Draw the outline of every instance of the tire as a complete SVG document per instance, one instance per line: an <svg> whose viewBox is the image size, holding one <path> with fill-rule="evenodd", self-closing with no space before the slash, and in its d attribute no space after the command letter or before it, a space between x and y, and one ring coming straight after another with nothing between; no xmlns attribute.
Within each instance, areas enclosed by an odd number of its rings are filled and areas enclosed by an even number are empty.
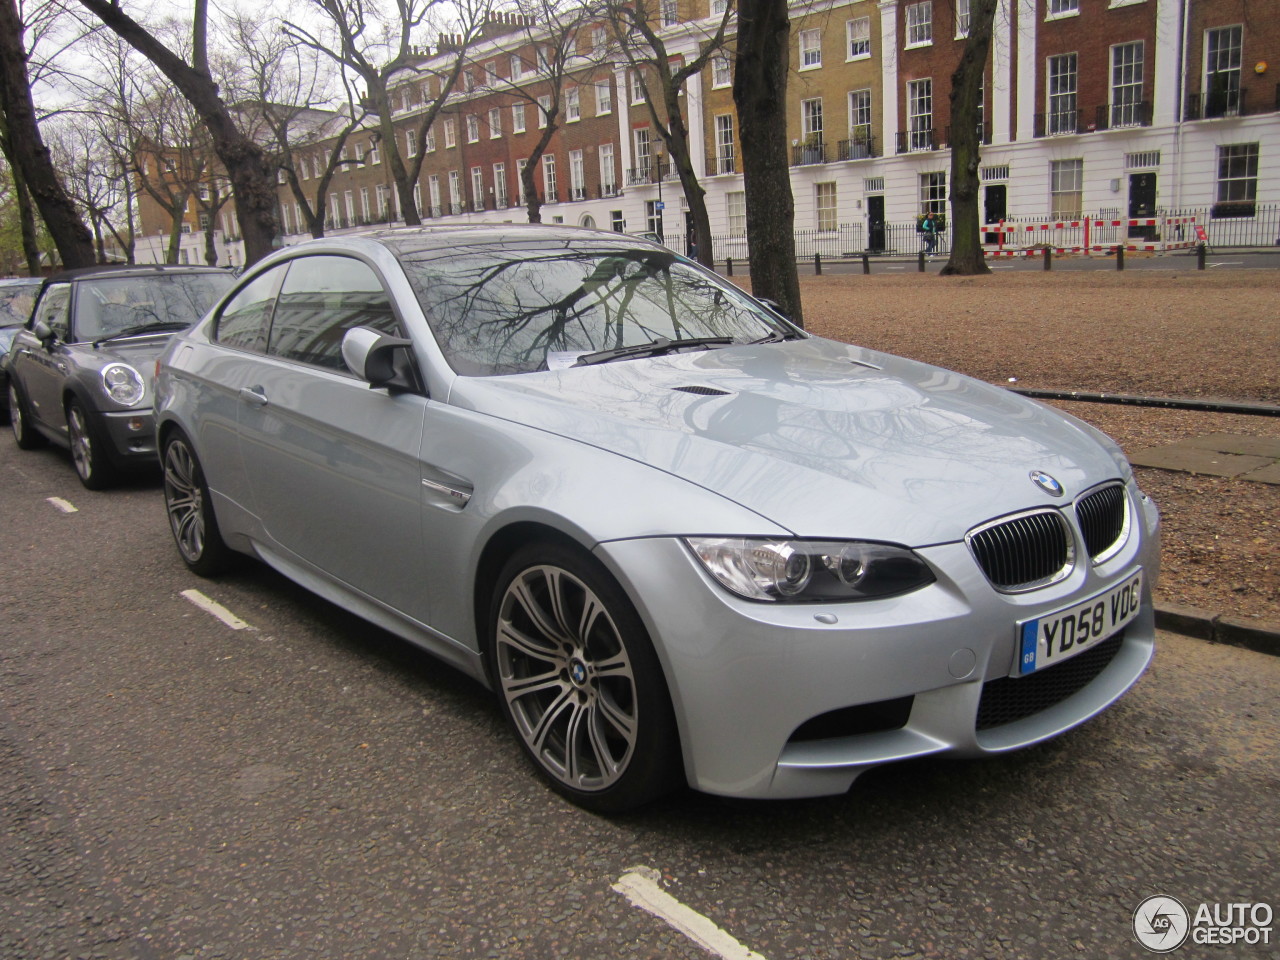
<svg viewBox="0 0 1280 960"><path fill-rule="evenodd" d="M10 425L16 442L20 449L29 450L42 446L46 441L43 435L34 429L31 422L29 409L11 376L8 387Z"/></svg>
<svg viewBox="0 0 1280 960"><path fill-rule="evenodd" d="M101 440L101 433L96 424L92 421L79 400L70 399L66 407L68 438L73 465L83 486L90 490L102 490L112 485L117 479L118 475L114 465L110 462L106 443Z"/></svg>
<svg viewBox="0 0 1280 960"><path fill-rule="evenodd" d="M183 434L175 432L164 441L162 457L164 495L166 511L178 551L187 567L201 577L211 577L224 572L233 565L235 555L222 539L214 513L208 488L199 462L187 439Z"/></svg>
<svg viewBox="0 0 1280 960"><path fill-rule="evenodd" d="M486 652L500 705L528 758L555 790L581 807L601 813L623 813L653 800L679 782L678 736L663 672L643 624L625 594L603 567L579 549L555 543L534 543L518 549L501 571L493 596L488 623Z"/></svg>

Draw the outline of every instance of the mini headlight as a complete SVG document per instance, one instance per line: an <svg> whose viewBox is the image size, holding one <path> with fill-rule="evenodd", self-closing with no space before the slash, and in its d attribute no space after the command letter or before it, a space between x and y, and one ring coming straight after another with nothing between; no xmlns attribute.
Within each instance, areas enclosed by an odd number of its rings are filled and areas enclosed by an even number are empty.
<svg viewBox="0 0 1280 960"><path fill-rule="evenodd" d="M114 401L126 406L136 405L145 395L145 385L139 372L129 365L121 363L112 363L102 369L102 379L105 392Z"/></svg>
<svg viewBox="0 0 1280 960"><path fill-rule="evenodd" d="M834 602L888 597L915 590L936 580L928 565L908 548L887 544L856 541L820 541L690 537L685 542L710 574L730 591L747 599L780 602Z"/></svg>

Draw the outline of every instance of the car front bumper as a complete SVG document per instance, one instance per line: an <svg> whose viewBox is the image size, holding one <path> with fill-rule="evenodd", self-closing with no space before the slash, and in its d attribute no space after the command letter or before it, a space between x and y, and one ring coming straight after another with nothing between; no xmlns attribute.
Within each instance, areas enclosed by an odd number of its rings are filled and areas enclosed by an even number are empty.
<svg viewBox="0 0 1280 960"><path fill-rule="evenodd" d="M108 444L111 458L117 465L124 467L135 466L158 461L154 411L149 409L101 413L101 420Z"/></svg>
<svg viewBox="0 0 1280 960"><path fill-rule="evenodd" d="M1154 643L1153 589L1159 566L1159 525L1156 507L1130 483L1128 491L1136 520L1121 551L1100 565L1080 564L1061 582L1025 594L1002 594L992 589L963 542L916 550L934 568L938 582L906 595L883 600L830 604L769 604L741 600L715 584L678 538L658 538L602 543L596 551L628 590L648 628L665 671L680 731L689 785L706 792L743 797L780 798L843 794L862 771L886 762L933 754L969 757L1002 753L1051 738L1098 714L1136 682L1153 656ZM1018 622L1048 614L1117 585L1140 568L1144 574L1140 615L1116 638L1036 674L1016 678ZM871 713L901 711L901 720L866 731L795 735L813 718L841 717L864 704ZM1009 722L991 721L993 699L1032 697ZM1053 671L1067 683L1032 681Z"/></svg>

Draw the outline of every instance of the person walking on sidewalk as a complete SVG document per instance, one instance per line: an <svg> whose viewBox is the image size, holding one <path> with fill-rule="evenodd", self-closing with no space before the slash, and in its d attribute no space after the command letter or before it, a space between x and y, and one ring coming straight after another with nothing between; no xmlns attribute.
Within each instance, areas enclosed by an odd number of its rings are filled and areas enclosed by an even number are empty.
<svg viewBox="0 0 1280 960"><path fill-rule="evenodd" d="M937 244L938 222L935 214L931 211L925 215L920 228L924 238L924 252L928 255L933 255Z"/></svg>

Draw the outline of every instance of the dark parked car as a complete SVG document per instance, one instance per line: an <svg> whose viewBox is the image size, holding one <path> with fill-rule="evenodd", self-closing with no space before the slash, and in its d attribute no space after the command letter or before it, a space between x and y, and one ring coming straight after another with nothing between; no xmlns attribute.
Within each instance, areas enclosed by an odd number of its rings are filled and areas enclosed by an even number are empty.
<svg viewBox="0 0 1280 960"><path fill-rule="evenodd" d="M49 440L69 449L77 472L85 487L98 490L112 483L123 470L156 463L151 385L156 357L173 334L193 324L235 280L231 273L220 268L181 266L138 266L134 267L98 267L67 271L44 280L31 317L14 337L7 356L9 405L12 430L19 446L27 450Z"/></svg>
<svg viewBox="0 0 1280 960"><path fill-rule="evenodd" d="M32 305L42 283L42 278L0 279L0 417L7 417L8 403L6 354L14 337L30 316Z"/></svg>

